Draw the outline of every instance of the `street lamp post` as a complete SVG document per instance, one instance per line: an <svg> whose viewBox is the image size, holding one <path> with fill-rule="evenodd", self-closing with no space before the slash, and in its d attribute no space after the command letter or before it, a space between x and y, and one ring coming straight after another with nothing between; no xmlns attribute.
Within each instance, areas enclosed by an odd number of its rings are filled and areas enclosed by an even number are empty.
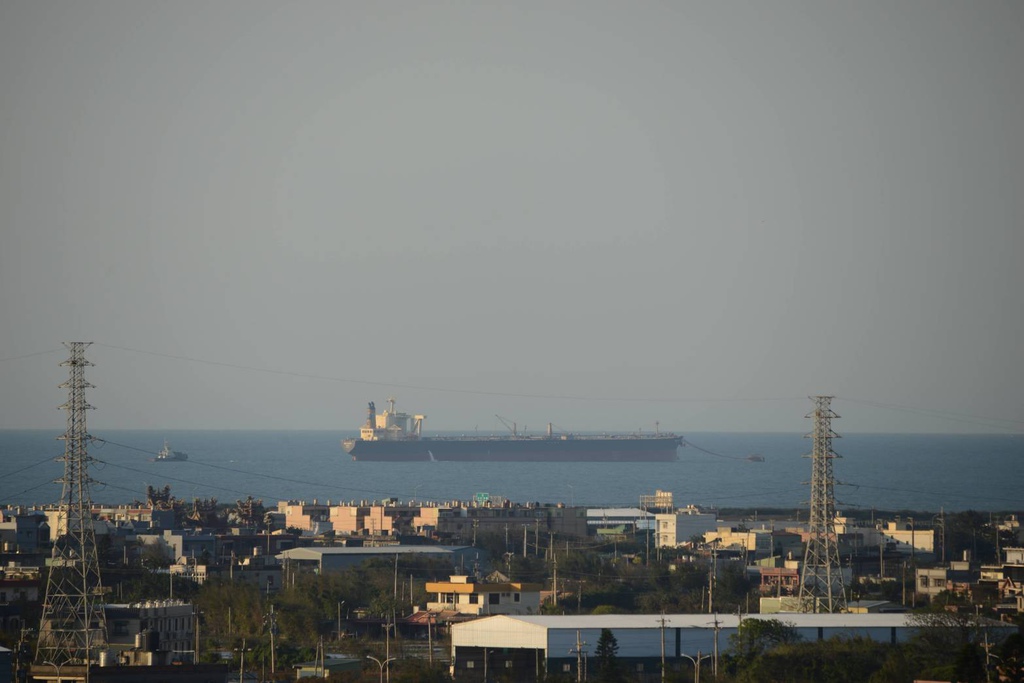
<svg viewBox="0 0 1024 683"><path fill-rule="evenodd" d="M380 676L379 679L381 683L383 683L384 672L384 668L389 665L390 662L396 660L396 658L387 658L382 661L372 656L368 655L367 654L366 658L372 660L378 664L380 672Z"/></svg>
<svg viewBox="0 0 1024 683"><path fill-rule="evenodd" d="M700 662L705 659L710 659L712 655L702 655L700 651L698 650L696 657L681 653L681 656L686 658L693 662L695 667L694 680L695 683L699 683L700 667Z"/></svg>
<svg viewBox="0 0 1024 683"><path fill-rule="evenodd" d="M43 664L48 664L54 667L56 671L57 678L55 683L60 683L61 681L60 666L55 663L51 661L44 661Z"/></svg>
<svg viewBox="0 0 1024 683"><path fill-rule="evenodd" d="M243 638L241 648L238 649L240 656L239 683L244 683L245 659L245 652L252 649L246 647L246 640L247 639Z"/></svg>

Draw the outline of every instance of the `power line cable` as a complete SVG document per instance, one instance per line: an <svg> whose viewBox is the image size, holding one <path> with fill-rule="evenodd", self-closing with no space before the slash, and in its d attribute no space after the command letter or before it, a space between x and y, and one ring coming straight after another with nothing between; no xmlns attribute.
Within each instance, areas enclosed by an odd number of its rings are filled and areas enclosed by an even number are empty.
<svg viewBox="0 0 1024 683"><path fill-rule="evenodd" d="M339 486L317 482L287 478L277 475L269 475L249 470L242 470L213 464L192 458L182 463L193 464L236 474L261 477L275 481L325 488L338 491L349 491L354 493L373 494L384 496L392 496L396 492L370 489ZM148 454L159 455L152 451L93 437L93 440ZM125 467L114 463L106 463L106 461L98 461L118 467ZM278 497L279 500L286 497ZM196 484L203 486L207 484Z"/></svg>
<svg viewBox="0 0 1024 683"><path fill-rule="evenodd" d="M911 493L929 496L936 498L970 498L971 496L967 494L961 494L901 488L875 486L843 482L836 482L836 486L847 486L856 489L862 488L900 493ZM989 500L1019 504L1021 500L1017 499L1002 498L994 496L985 496Z"/></svg>
<svg viewBox="0 0 1024 683"><path fill-rule="evenodd" d="M927 408L918 408L874 400L836 396L837 399L848 402L896 411L907 412L939 419L952 421L998 429L1014 429L1013 425L1024 425L1024 420L1009 418L963 414Z"/></svg>
<svg viewBox="0 0 1024 683"><path fill-rule="evenodd" d="M47 462L54 462L58 456L47 456L47 457L39 461L32 464L10 472L5 473L3 476L7 478L38 466Z"/></svg>
<svg viewBox="0 0 1024 683"><path fill-rule="evenodd" d="M23 495L27 493L38 489L43 487L43 486L55 484L56 482L52 480L47 480L47 481L14 494L9 495L8 498L13 501L14 499ZM17 505L17 503L12 502L10 503L1 503L5 506Z"/></svg>
<svg viewBox="0 0 1024 683"><path fill-rule="evenodd" d="M189 485L224 491L239 495L253 495L253 493L239 490L206 482L197 482L180 478L162 475L162 478L166 480ZM94 458L95 461L104 463L109 466L146 475L153 476L153 472L115 463ZM269 500L279 497L256 493L256 495Z"/></svg>
<svg viewBox="0 0 1024 683"><path fill-rule="evenodd" d="M807 397L750 397L728 398L665 397L614 397L586 396L566 394L543 394L489 391L409 384L378 380L372 380L338 377L265 368L137 349L97 342L95 346L117 350L226 368L307 379L432 392L517 398L613 402L708 403L794 401L804 401Z"/></svg>
<svg viewBox="0 0 1024 683"><path fill-rule="evenodd" d="M551 400L565 400L595 402L678 403L723 403L805 401L807 396L759 397L635 397L613 396L586 396L570 394L549 394L491 391L411 384L388 381L338 377L268 368L211 360L96 342L95 346L121 351L239 370L307 379L401 389L453 394ZM882 408L910 412L940 419L999 429L1014 429L1007 424L1024 425L1024 420L962 414L946 411L898 405L875 400L836 396L841 400Z"/></svg>
<svg viewBox="0 0 1024 683"><path fill-rule="evenodd" d="M64 349L51 349L47 350L41 351L4 358L0 358L0 362L4 362L18 360L42 355L55 353Z"/></svg>

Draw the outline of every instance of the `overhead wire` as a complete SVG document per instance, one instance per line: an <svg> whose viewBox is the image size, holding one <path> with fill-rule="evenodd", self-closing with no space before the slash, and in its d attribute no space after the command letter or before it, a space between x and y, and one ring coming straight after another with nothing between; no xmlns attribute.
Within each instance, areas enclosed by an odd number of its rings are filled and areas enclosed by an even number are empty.
<svg viewBox="0 0 1024 683"><path fill-rule="evenodd" d="M278 475L270 475L248 470L244 470L217 465L191 458L182 464L193 464L203 467L249 476L255 476L277 481L329 489L339 491L349 491L354 493L375 494L385 496L392 496L396 492L371 489L346 487L329 484L289 478ZM152 451L93 437L93 441L98 441L148 454L157 455L158 453ZM108 461L98 461L116 467L131 468ZM206 483L185 482L200 486L210 486ZM289 498L281 496L276 498L283 500Z"/></svg>
<svg viewBox="0 0 1024 683"><path fill-rule="evenodd" d="M807 397L743 397L721 398L679 397L636 397L588 396L568 394L546 394L491 391L411 384L380 380L370 380L346 377L340 377L267 368L144 350L98 342L95 342L95 346L116 350L233 369L306 379L433 392L472 395L553 400L561 400L609 402L717 403L742 402L764 402L805 400Z"/></svg>
<svg viewBox="0 0 1024 683"><path fill-rule="evenodd" d="M691 447L698 451L711 455L723 458L746 461L750 462L752 457L735 456L718 453L698 446L686 439L681 439L681 444L685 447Z"/></svg>
<svg viewBox="0 0 1024 683"><path fill-rule="evenodd" d="M186 484L198 487L203 487L211 489L224 491L240 495L254 495L251 491L244 491L206 482L198 482L171 476L163 475L164 479L169 481ZM152 472L108 461L93 459L98 462L102 462L109 466L146 475L152 475ZM268 499L273 499L278 497L256 493L255 495Z"/></svg>
<svg viewBox="0 0 1024 683"><path fill-rule="evenodd" d="M911 413L948 421L984 426L995 429L1006 429L1019 431L1019 427L1014 426L1024 425L1024 420L989 416L970 415L934 409L918 408L874 400L856 398L841 396L835 396L838 400L895 411Z"/></svg>
<svg viewBox="0 0 1024 683"><path fill-rule="evenodd" d="M60 456L47 456L47 457L34 463L13 471L5 473L3 476L7 478L38 466L47 462L54 462Z"/></svg>
<svg viewBox="0 0 1024 683"><path fill-rule="evenodd" d="M0 358L0 362L14 361L37 356L55 353L64 349L55 348L54 349L50 349L31 353L8 357Z"/></svg>
<svg viewBox="0 0 1024 683"><path fill-rule="evenodd" d="M964 498L969 496L960 494L939 492L940 491L929 491L913 489L876 486L844 482L836 482L836 486L845 486L860 490L860 488L893 492L900 493L911 493L935 497L952 498ZM1020 499L1012 499L994 496L985 496L988 500L1019 504Z"/></svg>
<svg viewBox="0 0 1024 683"><path fill-rule="evenodd" d="M8 495L9 499L13 500L25 494L43 487L44 486L57 483L51 479L34 486L23 490L17 493ZM12 502L13 503L0 503L0 506L8 506L17 504Z"/></svg>

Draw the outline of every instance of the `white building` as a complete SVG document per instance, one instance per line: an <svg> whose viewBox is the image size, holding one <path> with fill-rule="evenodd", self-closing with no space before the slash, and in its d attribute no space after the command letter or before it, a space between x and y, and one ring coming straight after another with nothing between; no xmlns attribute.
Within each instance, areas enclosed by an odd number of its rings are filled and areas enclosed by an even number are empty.
<svg viewBox="0 0 1024 683"><path fill-rule="evenodd" d="M617 659L627 672L641 675L660 671L663 643L666 667L670 669L690 668L690 659L728 651L731 635L736 634L740 621L738 615L680 614L646 615L516 616L493 616L453 625L451 631L452 669L458 681L482 681L486 678L522 681L539 680L549 675L576 676L580 666L585 667L594 654L602 629L610 629L618 644ZM907 614L819 614L786 614L782 620L793 625L799 635L806 641L824 640L836 636L869 638L884 643L904 642L919 627L911 622ZM990 636L998 640L1015 631L1017 627L992 621ZM779 618L774 615L746 615L743 619ZM714 669L710 656L702 665L706 671Z"/></svg>
<svg viewBox="0 0 1024 683"><path fill-rule="evenodd" d="M656 514L657 547L664 548L674 548L689 542L695 536L702 536L706 533L716 529L718 523L716 514L701 512L697 507L689 506L670 513Z"/></svg>

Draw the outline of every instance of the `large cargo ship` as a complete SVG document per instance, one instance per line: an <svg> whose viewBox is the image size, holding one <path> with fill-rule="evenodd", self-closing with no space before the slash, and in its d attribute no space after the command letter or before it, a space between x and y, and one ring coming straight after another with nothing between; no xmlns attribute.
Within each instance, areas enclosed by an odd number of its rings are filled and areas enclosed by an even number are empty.
<svg viewBox="0 0 1024 683"><path fill-rule="evenodd" d="M513 425L510 434L499 436L421 436L425 416L396 412L393 398L388 398L388 409L378 414L373 401L369 403L368 418L357 439L342 440L342 447L357 461L486 461L540 462L563 461L626 462L655 462L677 460L677 447L682 444L682 438L669 433L602 435L556 434L549 424L545 435L520 435Z"/></svg>

